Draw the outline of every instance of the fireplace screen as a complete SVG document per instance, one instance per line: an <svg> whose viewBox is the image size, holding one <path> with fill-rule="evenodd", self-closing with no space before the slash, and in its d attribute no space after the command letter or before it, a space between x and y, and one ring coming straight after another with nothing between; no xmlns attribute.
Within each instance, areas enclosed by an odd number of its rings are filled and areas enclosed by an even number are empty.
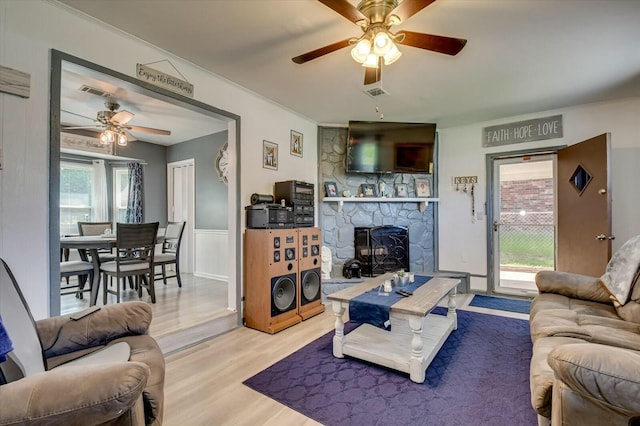
<svg viewBox="0 0 640 426"><path fill-rule="evenodd" d="M409 271L409 247L408 230L406 227L394 226L380 226L378 227L356 227L354 231L355 235L355 252L356 258L362 263L362 274L366 276L376 276L391 271L396 271L402 268L406 271Z"/></svg>

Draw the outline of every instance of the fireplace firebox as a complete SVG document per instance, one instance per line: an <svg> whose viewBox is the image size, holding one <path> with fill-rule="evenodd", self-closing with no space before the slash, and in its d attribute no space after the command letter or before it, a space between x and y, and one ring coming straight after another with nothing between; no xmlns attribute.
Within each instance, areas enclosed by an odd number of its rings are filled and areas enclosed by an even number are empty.
<svg viewBox="0 0 640 426"><path fill-rule="evenodd" d="M408 228L400 226L378 226L376 227L355 227L354 232L355 258L361 262L363 275L372 277L391 271L396 271L402 268L406 271L409 271L409 245Z"/></svg>

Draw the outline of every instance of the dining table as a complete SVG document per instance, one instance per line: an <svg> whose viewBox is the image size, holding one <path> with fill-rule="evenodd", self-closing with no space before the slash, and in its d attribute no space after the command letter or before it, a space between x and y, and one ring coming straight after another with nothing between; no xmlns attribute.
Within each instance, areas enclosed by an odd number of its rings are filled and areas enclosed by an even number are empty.
<svg viewBox="0 0 640 426"><path fill-rule="evenodd" d="M91 283L90 294L90 306L94 306L97 302L100 282L100 265L99 250L104 249L111 250L117 246L117 235L113 234L96 235L92 236L65 236L60 238L60 247L63 249L78 250L83 260L88 260L87 255L87 251L90 256L93 267L93 279ZM165 240L163 235L156 236L156 244L160 244Z"/></svg>

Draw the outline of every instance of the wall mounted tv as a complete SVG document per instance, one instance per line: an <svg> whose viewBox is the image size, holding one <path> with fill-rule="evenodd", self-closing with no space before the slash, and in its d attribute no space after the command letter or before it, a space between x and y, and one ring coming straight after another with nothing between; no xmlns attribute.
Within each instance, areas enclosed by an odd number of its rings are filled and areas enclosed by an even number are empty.
<svg viewBox="0 0 640 426"><path fill-rule="evenodd" d="M349 121L345 168L347 173L433 173L433 160L436 132L436 124L430 123L369 122L361 121Z"/></svg>

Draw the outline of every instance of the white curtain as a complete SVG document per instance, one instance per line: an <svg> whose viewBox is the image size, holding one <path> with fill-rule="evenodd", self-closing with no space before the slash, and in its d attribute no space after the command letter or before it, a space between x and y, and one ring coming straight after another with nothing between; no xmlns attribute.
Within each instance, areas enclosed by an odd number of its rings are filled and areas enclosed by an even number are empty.
<svg viewBox="0 0 640 426"><path fill-rule="evenodd" d="M108 221L108 202L107 183L105 163L104 160L92 160L93 174L92 201L92 209L91 220L97 222L104 221Z"/></svg>

